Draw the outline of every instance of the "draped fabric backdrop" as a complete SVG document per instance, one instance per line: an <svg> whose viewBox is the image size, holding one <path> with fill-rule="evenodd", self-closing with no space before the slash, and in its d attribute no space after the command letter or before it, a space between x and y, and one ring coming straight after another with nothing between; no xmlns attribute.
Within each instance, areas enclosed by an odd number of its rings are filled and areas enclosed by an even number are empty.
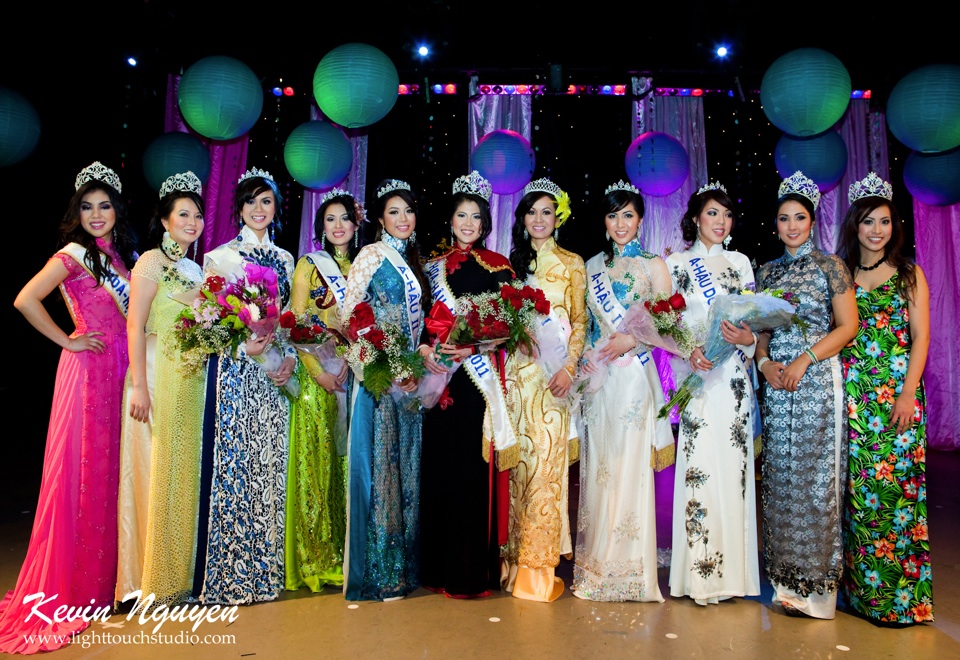
<svg viewBox="0 0 960 660"><path fill-rule="evenodd" d="M202 137L189 130L179 111L177 93L180 76L169 75L164 128L165 132L177 131L191 133L209 147L211 166L210 174L203 184L203 195L205 224L195 258L201 264L205 253L235 238L238 233L239 221L233 209L233 198L237 182L246 170L248 135L229 141L217 141Z"/></svg>
<svg viewBox="0 0 960 660"><path fill-rule="evenodd" d="M472 154L479 140L489 133L496 130L511 130L522 135L527 141L531 140L532 106L532 97L528 95L481 95L469 102L468 123L468 153ZM514 210L523 196L522 189L512 194L491 194L490 207L492 222L492 230L486 241L486 248L508 256L512 247L511 232L514 219Z"/></svg>
<svg viewBox="0 0 960 660"><path fill-rule="evenodd" d="M655 96L650 94L651 82L650 78L633 78L633 94L637 99L634 103L634 120L631 127L631 141L646 132L663 132L679 140L686 150L690 160L689 175L679 189L670 195L660 197L644 194L645 211L641 230L641 242L647 251L663 256L670 252L685 249L679 222L686 210L690 196L701 186L708 182L702 97ZM655 474L655 487L658 558L660 565L668 565L672 541L673 491L676 467L672 466ZM654 352L664 392L676 387L670 363L670 355L658 349Z"/></svg>
<svg viewBox="0 0 960 660"><path fill-rule="evenodd" d="M835 253L838 247L840 226L849 206L847 194L851 184L862 179L872 171L885 180L889 181L885 115L882 111L871 111L869 99L851 99L848 109L835 127L840 134L847 148L848 157L846 170L837 186L822 195L817 212L817 222L815 226L815 243L824 252Z"/></svg>
<svg viewBox="0 0 960 660"><path fill-rule="evenodd" d="M345 179L334 187L347 190L359 201L364 202L366 185L368 136L357 131L340 127L348 138L352 148L353 158L350 171ZM319 249L319 238L314 235L314 223L316 214L321 204L321 199L327 190L316 190L304 188L304 192L300 226L299 252L298 257ZM310 120L328 121L314 102L311 106ZM372 217L367 221L376 221Z"/></svg>
<svg viewBox="0 0 960 660"><path fill-rule="evenodd" d="M924 271L930 290L931 326L929 355L923 376L926 388L928 417L927 438L929 448L952 451L960 449L960 411L955 404L958 392L958 366L960 362L960 333L957 328L956 319L960 310L960 276L957 266L960 261L960 243L956 229L960 224L960 204L943 207L931 206L915 200L913 206L917 262Z"/></svg>

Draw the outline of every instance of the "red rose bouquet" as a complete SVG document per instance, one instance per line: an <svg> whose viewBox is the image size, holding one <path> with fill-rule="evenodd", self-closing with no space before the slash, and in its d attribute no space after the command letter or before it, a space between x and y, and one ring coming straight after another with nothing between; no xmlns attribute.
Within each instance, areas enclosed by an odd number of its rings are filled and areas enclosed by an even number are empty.
<svg viewBox="0 0 960 660"><path fill-rule="evenodd" d="M368 303L362 301L353 311L346 330L347 336L351 343L346 355L347 361L362 372L364 385L377 401L384 392L388 391L395 381L420 378L425 370L422 357L418 352L408 350L408 340L405 332L393 324L385 323L377 324L372 309Z"/></svg>
<svg viewBox="0 0 960 660"><path fill-rule="evenodd" d="M535 340L539 317L550 314L550 303L541 289L524 284L519 280L513 280L509 283L501 286L500 295L504 304L501 306L509 329L509 334L505 346L508 353L512 353L518 346L523 346L531 352L535 351L537 342Z"/></svg>

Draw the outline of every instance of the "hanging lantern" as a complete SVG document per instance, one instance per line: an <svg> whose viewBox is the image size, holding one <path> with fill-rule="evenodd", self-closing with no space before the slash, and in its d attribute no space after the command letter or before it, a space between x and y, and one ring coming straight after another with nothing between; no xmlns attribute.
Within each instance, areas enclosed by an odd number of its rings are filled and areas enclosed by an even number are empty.
<svg viewBox="0 0 960 660"><path fill-rule="evenodd" d="M960 202L960 147L950 151L931 154L925 154L914 151L905 159L903 173L905 185L916 200L935 206L951 206Z"/></svg>
<svg viewBox="0 0 960 660"><path fill-rule="evenodd" d="M528 140L515 131L503 129L493 131L485 135L477 142L470 156L470 170L475 169L490 182L492 191L497 194L512 194L520 190L530 181L535 170L535 154Z"/></svg>
<svg viewBox="0 0 960 660"><path fill-rule="evenodd" d="M40 127L39 116L30 102L18 92L4 87L0 87L0 167L16 164L24 159L32 153L39 139L40 133Z"/></svg>
<svg viewBox="0 0 960 660"><path fill-rule="evenodd" d="M776 168L781 178L786 178L799 170L815 182L822 193L828 192L838 185L846 171L848 159L848 150L842 137L837 131L829 130L821 134L806 138L799 138L784 134L777 143L774 154Z"/></svg>
<svg viewBox="0 0 960 660"><path fill-rule="evenodd" d="M635 138L627 148L624 163L627 174L630 180L642 193L654 196L665 196L671 194L680 188L688 177L690 168L689 157L683 145L675 138L668 134L660 132L646 132Z"/></svg>
<svg viewBox="0 0 960 660"><path fill-rule="evenodd" d="M165 180L174 174L192 171L205 184L210 173L211 165L209 149L200 139L188 133L175 131L160 135L149 144L144 153L143 160L143 169L145 177L151 189L158 191Z"/></svg>
<svg viewBox="0 0 960 660"><path fill-rule="evenodd" d="M307 188L322 190L330 188L344 180L350 172L353 160L352 147L348 139L338 127L329 122L315 120L302 123L291 132L284 145L284 162L291 176L299 183Z"/></svg>
<svg viewBox="0 0 960 660"><path fill-rule="evenodd" d="M194 63L181 76L178 89L178 106L185 122L200 135L215 140L231 140L246 134L260 117L263 103L263 92L259 79L247 65L237 59L226 56L209 56Z"/></svg>
<svg viewBox="0 0 960 660"><path fill-rule="evenodd" d="M815 48L801 48L787 53L773 62L762 77L760 93L763 111L771 123L788 135L799 137L812 136L826 131L842 117L849 104L852 88L849 73L840 60L829 52Z"/></svg>
<svg viewBox="0 0 960 660"><path fill-rule="evenodd" d="M399 77L393 62L380 50L370 45L359 43L349 43L334 48L322 58L315 71L313 82L314 95L320 110L332 121L347 128L357 128L370 125L380 120L392 109L398 97Z"/></svg>
<svg viewBox="0 0 960 660"><path fill-rule="evenodd" d="M902 143L914 151L929 153L947 151L960 145L960 64L938 64L921 67L908 74L897 83L889 95L886 111L887 124L892 134Z"/></svg>

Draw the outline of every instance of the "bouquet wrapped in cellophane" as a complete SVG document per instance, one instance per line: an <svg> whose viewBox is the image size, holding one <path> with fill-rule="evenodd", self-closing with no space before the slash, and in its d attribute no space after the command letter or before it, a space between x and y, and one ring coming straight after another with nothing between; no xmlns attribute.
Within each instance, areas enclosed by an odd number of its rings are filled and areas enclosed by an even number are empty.
<svg viewBox="0 0 960 660"><path fill-rule="evenodd" d="M779 289L768 289L757 293L750 289L744 289L741 293L722 296L715 299L708 311L706 341L703 349L704 357L716 365L727 359L738 348L723 339L720 328L724 319L735 326L745 323L755 332L769 330L794 323L804 332L807 323L798 316L796 310L800 301L795 294ZM690 372L675 391L670 393L669 399L658 413L658 418L666 418L675 406L681 414L691 399L703 388L703 378L695 372Z"/></svg>

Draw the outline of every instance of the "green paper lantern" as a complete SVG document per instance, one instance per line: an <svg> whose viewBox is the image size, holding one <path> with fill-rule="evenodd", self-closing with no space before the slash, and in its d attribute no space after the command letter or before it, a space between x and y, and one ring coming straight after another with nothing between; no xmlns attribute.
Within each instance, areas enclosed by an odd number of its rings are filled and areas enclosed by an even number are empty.
<svg viewBox="0 0 960 660"><path fill-rule="evenodd" d="M912 151L905 160L903 174L905 185L915 199L929 205L938 206L950 206L960 203L960 148L946 152L927 154Z"/></svg>
<svg viewBox="0 0 960 660"><path fill-rule="evenodd" d="M787 53L773 62L762 78L760 91L763 110L770 122L786 134L797 137L808 137L824 132L834 125L843 115L849 104L852 88L849 73L840 60L829 52L815 48L801 48Z"/></svg>
<svg viewBox="0 0 960 660"><path fill-rule="evenodd" d="M950 150L960 145L960 65L950 64L939 64L921 67L908 74L895 85L888 98L886 116L889 130L899 141L912 150L924 153L935 153Z"/></svg>
<svg viewBox="0 0 960 660"><path fill-rule="evenodd" d="M829 130L821 134L806 138L799 138L784 134L776 145L774 153L776 167L781 178L786 178L799 170L815 182L822 193L828 192L838 185L846 171L848 160L848 151L842 136L836 131Z"/></svg>
<svg viewBox="0 0 960 660"><path fill-rule="evenodd" d="M313 82L314 95L320 109L330 120L344 127L357 128L370 125L385 117L397 102L399 78L396 68L388 56L375 47L360 43L349 43L334 48L322 58L315 71Z"/></svg>
<svg viewBox="0 0 960 660"><path fill-rule="evenodd" d="M254 125L260 116L263 104L263 92L259 79L247 65L237 59L226 56L209 56L198 61L189 67L181 77L178 89L178 106L185 122L200 135L215 140L232 140L247 133Z"/></svg>
<svg viewBox="0 0 960 660"><path fill-rule="evenodd" d="M40 133L40 127L39 116L30 102L19 93L11 89L0 87L0 167L16 164L24 159L32 153L39 139Z"/></svg>
<svg viewBox="0 0 960 660"><path fill-rule="evenodd" d="M144 152L143 161L143 171L149 185L154 191L158 191L165 180L174 174L192 171L204 184L210 174L211 164L209 149L202 141L191 134L176 131L163 134L153 140Z"/></svg>
<svg viewBox="0 0 960 660"><path fill-rule="evenodd" d="M284 146L284 161L288 171L295 180L306 188L321 190L328 189L343 181L349 173L353 162L352 147L348 139L338 127L328 122L320 121L308 121L295 128L288 137Z"/></svg>

